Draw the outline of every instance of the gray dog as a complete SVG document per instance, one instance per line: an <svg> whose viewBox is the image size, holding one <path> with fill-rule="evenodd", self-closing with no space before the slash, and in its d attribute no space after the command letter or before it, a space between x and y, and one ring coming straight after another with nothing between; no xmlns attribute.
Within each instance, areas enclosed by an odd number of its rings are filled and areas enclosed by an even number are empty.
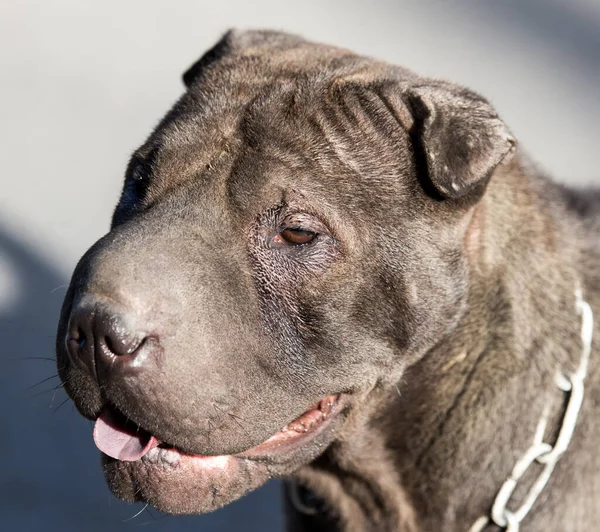
<svg viewBox="0 0 600 532"><path fill-rule="evenodd" d="M591 531L600 523L600 394L598 357L592 348L593 310L600 314L600 193L568 191L537 174L492 106L479 95L451 83L420 77L405 69L282 33L230 31L184 75L187 91L132 158L110 232L87 252L76 268L62 309L57 342L58 372L80 413L95 422L94 439L102 454L107 481L115 495L127 501L142 500L170 513L203 513L222 507L275 477L286 477L289 530L392 531L517 530L520 522L526 531Z"/></svg>

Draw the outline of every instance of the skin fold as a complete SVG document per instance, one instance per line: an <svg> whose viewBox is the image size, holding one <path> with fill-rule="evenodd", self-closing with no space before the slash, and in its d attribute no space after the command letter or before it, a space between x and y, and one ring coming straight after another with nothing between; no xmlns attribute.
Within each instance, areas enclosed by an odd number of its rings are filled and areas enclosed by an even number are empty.
<svg viewBox="0 0 600 532"><path fill-rule="evenodd" d="M161 446L137 461L102 457L107 481L115 495L128 501L143 500L169 513L203 513L222 507L274 477L293 479L315 502L316 512L303 512L287 498L288 530L393 531L465 530L491 507L495 494L531 441L544 407L550 409L549 427L558 427L565 397L553 382L556 370L573 371L582 350L574 294L576 287L599 316L599 193L567 190L539 175L489 102L476 93L452 83L422 77L402 68L279 32L230 31L184 74L186 92L132 157L110 232L91 247L76 267L63 306L57 336L58 373L80 413L91 420L113 411ZM595 358L596 333L582 410L572 444L523 526L527 530L592 530L600 517L597 403L600 399Z"/></svg>

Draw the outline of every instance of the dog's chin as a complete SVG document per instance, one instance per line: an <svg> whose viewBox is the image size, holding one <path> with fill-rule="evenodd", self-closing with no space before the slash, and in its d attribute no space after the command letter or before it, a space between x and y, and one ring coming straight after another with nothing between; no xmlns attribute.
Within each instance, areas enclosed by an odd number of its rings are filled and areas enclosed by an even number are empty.
<svg viewBox="0 0 600 532"><path fill-rule="evenodd" d="M111 491L118 497L129 502L141 501L146 502L164 512L174 514L194 514L211 512L241 497L250 491L259 487L272 478L288 475L318 457L332 442L347 402L345 395L334 395L325 398L279 432L257 446L237 454L216 456L205 456L189 454L175 448L163 445L155 447L141 458L134 461L122 461L103 455L103 460L105 475Z"/></svg>

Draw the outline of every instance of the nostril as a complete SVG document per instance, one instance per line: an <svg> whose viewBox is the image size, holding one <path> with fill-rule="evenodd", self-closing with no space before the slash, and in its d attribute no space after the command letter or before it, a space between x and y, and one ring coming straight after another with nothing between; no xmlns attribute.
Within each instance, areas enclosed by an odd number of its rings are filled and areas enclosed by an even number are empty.
<svg viewBox="0 0 600 532"><path fill-rule="evenodd" d="M116 350L110 337L111 336L105 336L103 339L104 343L110 352L114 354L119 355L120 353Z"/></svg>
<svg viewBox="0 0 600 532"><path fill-rule="evenodd" d="M156 353L159 348L159 339L154 335L149 335L138 328L138 318L117 308L104 304L85 302L74 307L70 317L66 343L68 355L73 362L100 382L107 380L124 371L139 371L148 360L148 353Z"/></svg>
<svg viewBox="0 0 600 532"><path fill-rule="evenodd" d="M82 327L78 327L77 330L76 336L72 339L76 341L79 348L82 349L85 347L87 341L86 336L84 332L81 328Z"/></svg>
<svg viewBox="0 0 600 532"><path fill-rule="evenodd" d="M101 349L106 355L111 356L123 357L129 355L134 355L141 347L145 341L145 337L140 337L139 335L129 334L122 330L109 329L111 330L99 332L97 337L97 341L99 344Z"/></svg>
<svg viewBox="0 0 600 532"><path fill-rule="evenodd" d="M71 314L67 334L65 340L67 354L72 363L83 369L88 373L95 374L94 361L94 345L91 325L93 321L93 313L91 309L83 307L78 307Z"/></svg>
<svg viewBox="0 0 600 532"><path fill-rule="evenodd" d="M76 352L80 352L84 350L88 342L85 332L79 327L76 330L66 334L66 345L69 350L75 350Z"/></svg>

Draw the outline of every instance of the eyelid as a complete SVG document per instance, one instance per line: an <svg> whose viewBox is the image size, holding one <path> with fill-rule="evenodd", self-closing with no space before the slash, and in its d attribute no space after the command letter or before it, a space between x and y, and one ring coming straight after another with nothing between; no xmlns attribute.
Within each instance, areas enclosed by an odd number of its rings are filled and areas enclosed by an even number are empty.
<svg viewBox="0 0 600 532"><path fill-rule="evenodd" d="M281 227L287 229L310 232L316 234L325 233L329 233L328 229L321 221L314 217L303 213L297 213L286 216L281 223Z"/></svg>
<svg viewBox="0 0 600 532"><path fill-rule="evenodd" d="M148 179L150 173L150 169L147 162L140 159L133 159L130 164L129 168L127 172L127 178L134 182L139 182L144 181Z"/></svg>
<svg viewBox="0 0 600 532"><path fill-rule="evenodd" d="M286 230L289 231L302 232L307 233L318 234L319 232L315 230L295 225L285 225L282 227L282 231Z"/></svg>
<svg viewBox="0 0 600 532"><path fill-rule="evenodd" d="M154 167L158 154L159 148L156 146L148 151L144 150L141 152L135 152L130 159L126 174L127 179L129 179L135 182L148 181L154 171Z"/></svg>

